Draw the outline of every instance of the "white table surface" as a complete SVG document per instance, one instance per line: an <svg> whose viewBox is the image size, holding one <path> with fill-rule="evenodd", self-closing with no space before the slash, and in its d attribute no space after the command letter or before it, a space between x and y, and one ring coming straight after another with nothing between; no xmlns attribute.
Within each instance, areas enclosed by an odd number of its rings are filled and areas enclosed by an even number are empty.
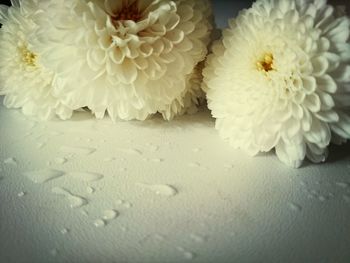
<svg viewBox="0 0 350 263"><path fill-rule="evenodd" d="M272 153L253 158L231 148L219 138L209 112L205 110L196 115L183 117L169 123L156 118L145 122L122 122L114 124L107 120L97 121L85 112L77 113L72 120L64 122L58 121L38 123L17 112L0 107L0 262L134 262L289 262L350 263L350 145L331 148L330 159L325 165L308 164L298 170L290 169L281 164ZM44 183L35 183L27 172L53 170L62 177ZM83 207L71 208L77 201L54 193L56 187L67 189L73 195L84 198ZM115 219L105 220L107 226L95 227L95 220L103 218L104 210L116 210L119 214ZM96 181L89 181L99 175L104 177ZM172 186L178 193L171 190L165 186ZM76 172L85 173L85 178Z"/></svg>

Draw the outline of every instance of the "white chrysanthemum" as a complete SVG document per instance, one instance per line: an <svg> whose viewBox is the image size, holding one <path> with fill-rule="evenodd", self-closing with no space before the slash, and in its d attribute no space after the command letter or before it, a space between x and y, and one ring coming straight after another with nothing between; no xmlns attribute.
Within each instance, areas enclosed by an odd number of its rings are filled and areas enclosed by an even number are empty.
<svg viewBox="0 0 350 263"><path fill-rule="evenodd" d="M52 94L52 85L54 74L41 65L41 54L34 52L29 41L30 35L35 31L36 27L32 20L32 17L36 11L38 6L38 0L34 0L20 1L12 1L12 7L8 7L4 5L0 5L0 22L2 25L0 32L0 95L5 95L4 105L9 108L21 108L24 115L34 116L40 119L48 119L57 115L63 119L69 118L73 112L58 101Z"/></svg>
<svg viewBox="0 0 350 263"><path fill-rule="evenodd" d="M192 74L187 76L187 87L183 93L179 97L172 101L172 103L164 110L160 112L166 120L172 119L176 116L182 115L186 113L190 114L194 114L198 112L198 106L205 104L205 94L202 89L201 85L203 80L202 71L204 66L203 62L196 66Z"/></svg>
<svg viewBox="0 0 350 263"><path fill-rule="evenodd" d="M107 112L113 120L120 119L129 120L134 119L143 120L154 113L161 112L166 120L183 111L184 103L173 103L190 90L188 79L197 64L205 58L212 28L211 21L211 8L208 0L161 0L116 0L68 1L60 0L52 2L52 6L36 18L40 29L37 34L40 49L45 55L45 64L53 70L58 73L56 94L64 99L64 102L75 109L87 106L99 119Z"/></svg>
<svg viewBox="0 0 350 263"><path fill-rule="evenodd" d="M238 18L230 21L230 28L224 31L222 41L214 44L213 53L207 61L208 66L203 72L209 106L217 120L216 126L223 137L228 139L234 147L243 149L253 155L262 152L267 152L275 148L279 159L290 166L299 167L306 156L315 163L325 161L330 142L341 143L350 138L350 46L349 42L350 24L349 18L338 13L323 0L259 0L251 9L241 12Z"/></svg>

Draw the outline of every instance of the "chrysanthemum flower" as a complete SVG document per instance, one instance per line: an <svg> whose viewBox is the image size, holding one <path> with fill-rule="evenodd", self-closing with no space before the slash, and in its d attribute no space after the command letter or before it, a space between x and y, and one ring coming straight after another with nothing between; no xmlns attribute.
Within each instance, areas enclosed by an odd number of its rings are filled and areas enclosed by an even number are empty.
<svg viewBox="0 0 350 263"><path fill-rule="evenodd" d="M50 71L41 65L41 55L35 52L29 40L31 34L37 29L32 20L32 18L38 7L38 0L28 0L26 1L11 1L13 6L9 7L0 4L0 22L3 26L0 30L0 95L5 95L4 101L4 105L9 108L21 108L25 115L33 116L40 119L48 119L57 115L63 119L69 118L73 112L62 104L53 94L52 85L54 74Z"/></svg>
<svg viewBox="0 0 350 263"><path fill-rule="evenodd" d="M164 118L168 120L172 119L176 116L182 115L186 113L190 114L194 114L198 112L198 107L205 104L205 94L202 88L202 81L203 79L202 72L204 65L203 61L202 63L198 64L192 73L192 74L187 76L187 82L185 91L177 98L164 110L160 112Z"/></svg>
<svg viewBox="0 0 350 263"><path fill-rule="evenodd" d="M134 119L143 120L153 114L160 112L167 120L182 112L186 105L181 102L183 97L190 89L188 80L197 64L205 59L212 27L211 20L212 16L209 1L197 0L123 0L117 1L113 0L71 1L58 0L52 2L51 7L37 17L37 23L39 27L37 34L40 49L45 55L44 64L59 74L56 80L57 91L68 105L75 109L87 106L98 118L102 118L107 112L113 120L120 119L129 120Z"/></svg>
<svg viewBox="0 0 350 263"><path fill-rule="evenodd" d="M327 5L326 0L260 0L255 3L251 9L241 12L237 19L231 20L229 29L224 31L222 41L214 44L213 53L208 60L208 67L204 70L205 86L210 109L217 120L216 126L222 136L230 141L234 147L243 149L252 155L262 152L268 152L274 148L280 160L292 167L299 167L306 157L315 163L325 161L327 154L327 148L331 142L341 143L350 138L350 46L349 42L350 26L349 18L339 13L331 6Z"/></svg>

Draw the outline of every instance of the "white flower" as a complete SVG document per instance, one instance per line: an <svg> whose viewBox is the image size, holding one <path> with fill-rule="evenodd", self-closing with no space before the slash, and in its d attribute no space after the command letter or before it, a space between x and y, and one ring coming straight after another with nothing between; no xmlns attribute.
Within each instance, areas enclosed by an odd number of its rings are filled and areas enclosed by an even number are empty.
<svg viewBox="0 0 350 263"><path fill-rule="evenodd" d="M12 1L12 7L8 7L4 5L0 5L0 22L2 25L0 32L0 95L5 95L4 101L4 105L9 108L22 108L22 112L26 115L33 116L45 120L53 117L57 115L64 120L71 116L72 112L55 98L52 93L52 82L54 77L53 73L41 65L41 54L34 52L29 39L31 34L35 31L36 27L31 18L37 10L38 0L17 1Z"/></svg>
<svg viewBox="0 0 350 263"><path fill-rule="evenodd" d="M182 115L187 113L190 114L194 114L198 112L198 106L205 104L205 94L202 88L202 79L203 81L202 71L204 66L203 62L196 66L194 70L191 74L187 76L187 81L186 88L183 93L171 103L165 110L161 111L164 119L168 120L172 119L176 116Z"/></svg>
<svg viewBox="0 0 350 263"><path fill-rule="evenodd" d="M113 0L71 1L60 0L52 2L51 7L35 20L39 26L37 33L38 45L40 50L44 55L44 63L60 76L56 80L56 94L71 107L75 109L87 106L98 118L102 118L107 112L113 120L121 119L128 120L135 119L142 120L160 111L167 120L182 112L185 104L173 102L180 99L190 88L188 79L197 64L205 59L211 31L211 8L208 0L161 0Z"/></svg>
<svg viewBox="0 0 350 263"><path fill-rule="evenodd" d="M222 137L227 138L234 147L243 149L252 155L262 152L267 152L275 148L278 158L289 166L299 167L306 157L314 162L324 162L327 156L327 148L331 142L341 143L350 138L350 46L349 42L350 26L349 18L336 12L334 8L326 4L326 0L259 0L251 9L241 12L237 19L230 21L230 28L224 31L222 41L214 44L213 53L208 60L208 66L204 71L205 85L209 106L217 121L216 126Z"/></svg>

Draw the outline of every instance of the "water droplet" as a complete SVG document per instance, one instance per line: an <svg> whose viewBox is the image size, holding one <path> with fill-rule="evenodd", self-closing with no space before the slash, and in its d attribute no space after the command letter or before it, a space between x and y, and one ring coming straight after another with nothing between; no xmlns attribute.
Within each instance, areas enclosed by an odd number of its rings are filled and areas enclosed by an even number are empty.
<svg viewBox="0 0 350 263"><path fill-rule="evenodd" d="M204 236L203 236L196 234L191 234L190 237L192 240L198 243L203 243L208 239Z"/></svg>
<svg viewBox="0 0 350 263"><path fill-rule="evenodd" d="M185 251L184 254L185 259L189 260L193 260L195 258L195 254L193 252Z"/></svg>
<svg viewBox="0 0 350 263"><path fill-rule="evenodd" d="M97 181L102 179L104 176L102 174L86 172L70 172L66 174L66 176L79 180L87 182Z"/></svg>
<svg viewBox="0 0 350 263"><path fill-rule="evenodd" d="M127 232L129 229L127 227L123 226L120 227L123 232Z"/></svg>
<svg viewBox="0 0 350 263"><path fill-rule="evenodd" d="M61 165L66 163L67 161L67 159L65 158L55 158L54 160L56 164L61 164Z"/></svg>
<svg viewBox="0 0 350 263"><path fill-rule="evenodd" d="M238 234L234 231L230 233L231 238L232 237L236 237L237 235Z"/></svg>
<svg viewBox="0 0 350 263"><path fill-rule="evenodd" d="M96 225L94 226L98 228L105 227L106 226L106 222L105 221L101 219L96 219L98 220L95 220L93 224Z"/></svg>
<svg viewBox="0 0 350 263"><path fill-rule="evenodd" d="M61 152L66 153L82 155L88 155L96 151L97 150L93 148L81 147L76 147L66 146L62 146L60 149Z"/></svg>
<svg viewBox="0 0 350 263"><path fill-rule="evenodd" d="M89 212L85 210L82 210L81 212L84 216L88 217L89 216Z"/></svg>
<svg viewBox="0 0 350 263"><path fill-rule="evenodd" d="M328 199L333 198L336 196L332 193L328 193L328 196L327 194Z"/></svg>
<svg viewBox="0 0 350 263"><path fill-rule="evenodd" d="M119 216L119 212L115 210L107 210L103 212L103 219L109 221L114 219Z"/></svg>
<svg viewBox="0 0 350 263"><path fill-rule="evenodd" d="M224 168L227 170L230 170L234 168L234 165L230 164L226 164L225 166L224 164Z"/></svg>
<svg viewBox="0 0 350 263"><path fill-rule="evenodd" d="M344 198L345 202L350 203L350 195L343 195L343 200Z"/></svg>
<svg viewBox="0 0 350 263"><path fill-rule="evenodd" d="M124 200L117 200L116 203L117 205L121 205L124 204Z"/></svg>
<svg viewBox="0 0 350 263"><path fill-rule="evenodd" d="M92 187L87 187L87 193L89 194L93 194L95 191L96 190Z"/></svg>
<svg viewBox="0 0 350 263"><path fill-rule="evenodd" d="M189 260L193 260L194 259L196 255L192 252L188 251L181 247L177 247L177 249L178 251L183 253L185 259Z"/></svg>
<svg viewBox="0 0 350 263"><path fill-rule="evenodd" d="M115 161L115 158L113 157L109 157L111 158L106 158L102 161L106 162L110 162Z"/></svg>
<svg viewBox="0 0 350 263"><path fill-rule="evenodd" d="M52 180L56 179L64 175L64 172L56 170L48 169L42 169L44 170L40 170L28 172L22 173L35 183L39 183L40 184L45 183Z"/></svg>
<svg viewBox="0 0 350 263"><path fill-rule="evenodd" d="M293 211L300 212L302 209L303 208L299 205L294 203L290 203L289 206L289 208Z"/></svg>
<svg viewBox="0 0 350 263"><path fill-rule="evenodd" d="M23 197L27 194L26 193L22 191L23 192L18 193L18 197Z"/></svg>
<svg viewBox="0 0 350 263"><path fill-rule="evenodd" d="M62 133L54 131L52 131L48 133L48 135L54 137L62 135Z"/></svg>
<svg viewBox="0 0 350 263"><path fill-rule="evenodd" d="M143 154L142 151L141 151L137 149L119 149L122 151L128 154L135 155L141 155Z"/></svg>
<svg viewBox="0 0 350 263"><path fill-rule="evenodd" d="M65 196L69 203L71 208L78 208L83 206L87 204L88 203L87 200L82 197L72 194L71 192L63 188L62 188L57 187L52 189L52 192L56 194Z"/></svg>
<svg viewBox="0 0 350 263"><path fill-rule="evenodd" d="M69 229L65 228L64 228L60 231L62 235L65 235L69 233L71 231Z"/></svg>
<svg viewBox="0 0 350 263"><path fill-rule="evenodd" d="M307 187L307 183L303 181L301 181L300 184L302 187Z"/></svg>
<svg viewBox="0 0 350 263"><path fill-rule="evenodd" d="M327 197L325 196L320 195L319 198L318 196L319 201L323 202L327 201Z"/></svg>
<svg viewBox="0 0 350 263"><path fill-rule="evenodd" d="M40 142L42 143L38 143L36 147L38 148L36 149L42 149L45 145L46 147L46 143L44 142Z"/></svg>
<svg viewBox="0 0 350 263"><path fill-rule="evenodd" d="M198 153L202 151L202 149L200 148L195 148L191 150L195 153Z"/></svg>
<svg viewBox="0 0 350 263"><path fill-rule="evenodd" d="M25 133L23 137L25 138L28 137L32 136L33 133L32 132L29 132Z"/></svg>
<svg viewBox="0 0 350 263"><path fill-rule="evenodd" d="M8 158L4 160L4 164L12 165L17 166L17 162L15 158L11 157L12 158Z"/></svg>
<svg viewBox="0 0 350 263"><path fill-rule="evenodd" d="M54 257L56 257L58 254L58 250L56 249L52 249L51 251L50 249L50 254Z"/></svg>
<svg viewBox="0 0 350 263"><path fill-rule="evenodd" d="M128 202L124 202L124 204L123 204L125 208L129 208L127 209L132 208L133 205L132 204Z"/></svg>
<svg viewBox="0 0 350 263"><path fill-rule="evenodd" d="M156 163L160 163L164 161L163 159L159 158L153 158L155 159L151 159L150 161Z"/></svg>
<svg viewBox="0 0 350 263"><path fill-rule="evenodd" d="M139 183L136 185L138 185L143 188L151 191L158 195L166 196L170 197L171 196L175 196L178 192L178 190L174 187L170 185L154 185Z"/></svg>
<svg viewBox="0 0 350 263"><path fill-rule="evenodd" d="M154 145L150 145L149 148L150 151L153 152L157 152L159 150L159 146Z"/></svg>
<svg viewBox="0 0 350 263"><path fill-rule="evenodd" d="M160 241L164 241L165 239L165 237L164 236L159 234L155 234L154 237L156 240Z"/></svg>
<svg viewBox="0 0 350 263"><path fill-rule="evenodd" d="M189 167L196 168L202 167L201 166L201 164L197 162L191 162L193 163L189 163Z"/></svg>
<svg viewBox="0 0 350 263"><path fill-rule="evenodd" d="M349 188L350 187L350 183L344 182L336 182L336 186L343 188Z"/></svg>

